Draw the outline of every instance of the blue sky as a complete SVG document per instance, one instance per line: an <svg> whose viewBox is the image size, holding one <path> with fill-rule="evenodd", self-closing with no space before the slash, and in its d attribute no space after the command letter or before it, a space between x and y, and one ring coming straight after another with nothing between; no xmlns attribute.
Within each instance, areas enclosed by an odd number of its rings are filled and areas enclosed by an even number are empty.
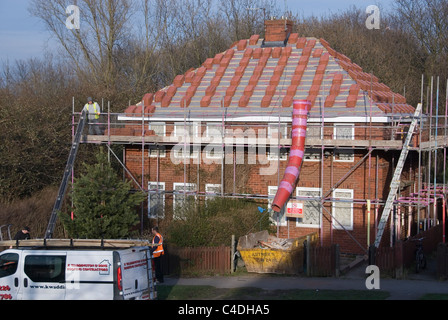
<svg viewBox="0 0 448 320"><path fill-rule="evenodd" d="M43 24L36 18L32 17L29 11L30 0L0 0L0 63L8 61L11 63L18 59L26 59L34 57L42 57L45 50L50 51L56 46L52 41ZM365 8L369 5L374 4L390 8L391 0L286 0L287 9L293 12L306 16L312 15L318 16L335 12L342 11L354 5L361 8ZM278 0L280 7L284 7L285 0Z"/></svg>

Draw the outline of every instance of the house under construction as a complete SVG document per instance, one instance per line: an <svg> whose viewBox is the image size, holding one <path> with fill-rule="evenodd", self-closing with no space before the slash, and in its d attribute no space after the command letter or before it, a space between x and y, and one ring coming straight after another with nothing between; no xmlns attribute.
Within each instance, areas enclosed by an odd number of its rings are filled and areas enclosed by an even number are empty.
<svg viewBox="0 0 448 320"><path fill-rule="evenodd" d="M445 223L446 186L439 173L445 172L447 137L447 115L431 104L410 106L402 95L395 93L375 76L366 72L348 57L336 51L323 39L299 37L289 20L267 20L265 24L265 38L256 35L233 44L228 50L208 59L199 67L176 77L171 85L142 97L141 103L127 108L120 114L107 114L104 136L86 136L84 143L122 144L124 149L123 165L137 187L148 192L148 215L155 219L162 219L169 214L181 215L178 209L187 198L206 199L217 196L256 199L269 210L284 175L291 155L293 106L296 100L311 101L306 123L306 143L298 179L288 201L279 212L270 212L280 238L294 238L317 231L322 245L338 243L342 252L364 254L371 245L386 246L438 224Z"/></svg>

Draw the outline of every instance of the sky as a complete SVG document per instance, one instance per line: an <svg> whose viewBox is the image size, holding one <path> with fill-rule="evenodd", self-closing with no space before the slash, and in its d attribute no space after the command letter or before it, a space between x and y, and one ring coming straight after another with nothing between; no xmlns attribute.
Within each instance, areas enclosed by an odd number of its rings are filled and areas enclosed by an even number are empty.
<svg viewBox="0 0 448 320"><path fill-rule="evenodd" d="M35 57L42 57L45 51L51 51L55 44L41 21L31 15L30 0L0 0L0 64L7 62L12 63L16 60L28 59ZM278 0L281 8L287 6L286 9L304 16L319 16L346 10L354 5L361 8L366 8L372 4L390 8L391 0Z"/></svg>

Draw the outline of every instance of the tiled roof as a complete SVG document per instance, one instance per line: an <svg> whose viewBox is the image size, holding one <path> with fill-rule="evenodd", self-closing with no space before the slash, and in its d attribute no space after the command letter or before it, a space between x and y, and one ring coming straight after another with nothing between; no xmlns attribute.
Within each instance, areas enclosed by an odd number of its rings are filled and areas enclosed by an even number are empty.
<svg viewBox="0 0 448 320"><path fill-rule="evenodd" d="M198 69L190 69L185 74L176 76L171 85L162 89L155 93L148 93L143 98L146 113L152 113L156 111L180 110L185 107L206 112L223 106L232 112L243 109L248 110L255 108L267 109L292 108L293 99L309 99L312 103L311 114L319 114L323 104L325 113L329 112L334 116L369 116L369 114L384 115L392 113L407 114L414 112L414 107L410 106L402 95L394 93L387 85L380 83L377 77L363 71L361 67L342 54L336 51L323 39L299 37L297 33L291 33L285 46L263 46L263 41L258 35L236 42L228 50L208 59ZM126 114L141 113L141 105L128 107Z"/></svg>

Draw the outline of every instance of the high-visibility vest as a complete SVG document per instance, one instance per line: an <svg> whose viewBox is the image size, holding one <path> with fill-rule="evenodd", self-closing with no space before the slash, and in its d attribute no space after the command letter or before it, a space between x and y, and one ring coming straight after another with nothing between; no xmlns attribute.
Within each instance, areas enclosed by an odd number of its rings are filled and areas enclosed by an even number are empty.
<svg viewBox="0 0 448 320"><path fill-rule="evenodd" d="M158 237L159 239L159 244L156 249L153 253L153 256L156 258L162 256L160 255L164 255L163 242L163 237L159 234L161 233L157 233L153 239L152 244L155 244L155 238Z"/></svg>
<svg viewBox="0 0 448 320"><path fill-rule="evenodd" d="M89 119L99 119L100 107L97 102L95 102L91 104L91 105L87 103L84 108L89 114Z"/></svg>

